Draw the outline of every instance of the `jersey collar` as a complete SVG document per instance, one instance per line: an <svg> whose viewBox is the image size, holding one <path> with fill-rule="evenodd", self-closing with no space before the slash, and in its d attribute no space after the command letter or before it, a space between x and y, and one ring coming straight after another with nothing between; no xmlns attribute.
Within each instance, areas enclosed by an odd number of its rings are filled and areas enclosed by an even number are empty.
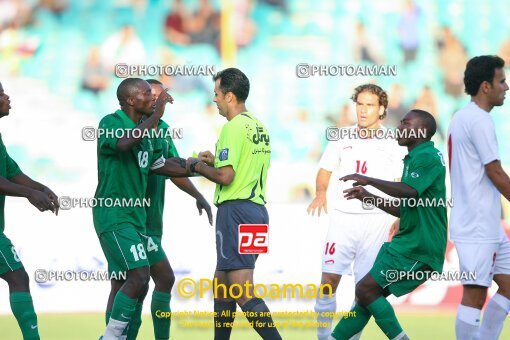
<svg viewBox="0 0 510 340"><path fill-rule="evenodd" d="M406 157L410 158L414 156L422 150L425 149L434 147L434 142L432 141L429 141L422 143L417 146L406 155Z"/></svg>
<svg viewBox="0 0 510 340"><path fill-rule="evenodd" d="M125 127L128 128L134 128L137 126L126 114L123 110L117 110L115 113L120 117L123 122Z"/></svg>

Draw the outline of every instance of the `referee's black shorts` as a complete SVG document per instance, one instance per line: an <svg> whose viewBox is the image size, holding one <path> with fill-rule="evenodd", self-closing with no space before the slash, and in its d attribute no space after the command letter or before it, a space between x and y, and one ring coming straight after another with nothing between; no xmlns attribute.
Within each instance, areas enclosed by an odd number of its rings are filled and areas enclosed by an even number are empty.
<svg viewBox="0 0 510 340"><path fill-rule="evenodd" d="M218 206L216 221L216 245L217 263L216 270L220 271L224 271L240 269L254 269L258 254L239 254L238 243L239 237L238 230L240 224L269 224L269 217L265 206L254 203L248 200L235 200L224 202Z"/></svg>

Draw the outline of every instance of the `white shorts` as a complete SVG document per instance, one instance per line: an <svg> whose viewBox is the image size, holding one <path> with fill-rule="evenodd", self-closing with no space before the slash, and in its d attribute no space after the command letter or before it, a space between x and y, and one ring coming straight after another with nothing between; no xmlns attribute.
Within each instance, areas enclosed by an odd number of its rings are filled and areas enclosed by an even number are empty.
<svg viewBox="0 0 510 340"><path fill-rule="evenodd" d="M494 274L505 274L510 275L510 243L505 235L501 242L497 243L480 243L454 242L458 254L459 262L459 268L461 275L461 283L464 285L474 285L487 287L491 287Z"/></svg>
<svg viewBox="0 0 510 340"><path fill-rule="evenodd" d="M397 218L386 213L374 214L354 214L344 213L335 209L330 216L330 223L323 253L322 268L322 273L331 273L341 275L351 275L354 271L354 278L356 283L364 277L370 270L381 247L384 242L388 241L390 227Z"/></svg>

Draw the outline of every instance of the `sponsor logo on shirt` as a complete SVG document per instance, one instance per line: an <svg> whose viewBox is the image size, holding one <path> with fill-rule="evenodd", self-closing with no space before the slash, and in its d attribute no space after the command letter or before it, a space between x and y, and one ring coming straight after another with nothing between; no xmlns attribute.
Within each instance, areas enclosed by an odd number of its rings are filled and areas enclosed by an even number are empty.
<svg viewBox="0 0 510 340"><path fill-rule="evenodd" d="M411 175L412 178L418 178L419 176L419 174L415 172L412 172Z"/></svg>
<svg viewBox="0 0 510 340"><path fill-rule="evenodd" d="M227 148L220 150L219 159L220 161L224 161L228 159L228 155L229 149Z"/></svg>

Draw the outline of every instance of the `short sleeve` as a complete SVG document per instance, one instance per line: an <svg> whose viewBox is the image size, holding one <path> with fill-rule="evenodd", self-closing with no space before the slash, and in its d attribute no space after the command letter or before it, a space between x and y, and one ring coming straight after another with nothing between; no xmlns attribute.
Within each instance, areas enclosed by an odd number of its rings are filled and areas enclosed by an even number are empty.
<svg viewBox="0 0 510 340"><path fill-rule="evenodd" d="M117 129L122 129L123 127L121 121L113 115L108 115L101 120L99 125L98 134L98 149L100 153L107 154L113 154L117 151L117 147L118 137L122 135L122 134L116 132Z"/></svg>
<svg viewBox="0 0 510 340"><path fill-rule="evenodd" d="M6 178L8 178L8 179L16 176L21 173L21 170L16 162L9 156L7 152L6 153Z"/></svg>
<svg viewBox="0 0 510 340"><path fill-rule="evenodd" d="M169 146L168 153L169 157L180 157L176 147L171 138L167 138L168 146Z"/></svg>
<svg viewBox="0 0 510 340"><path fill-rule="evenodd" d="M165 159L163 155L162 143L165 142L160 138L152 138L154 139L150 139L153 149L152 159L150 169L153 170L163 167L165 163Z"/></svg>
<svg viewBox="0 0 510 340"><path fill-rule="evenodd" d="M497 139L494 124L490 116L488 116L473 124L471 131L471 138L474 146L483 165L486 165L492 161L500 159L499 155Z"/></svg>
<svg viewBox="0 0 510 340"><path fill-rule="evenodd" d="M406 177L402 179L402 182L414 188L418 192L418 196L420 196L433 184L436 179L445 169L444 160L441 159L442 155L440 154L436 157L430 154L422 154L416 156L416 158L412 160L409 166L408 173Z"/></svg>
<svg viewBox="0 0 510 340"><path fill-rule="evenodd" d="M332 172L339 166L341 158L341 145L340 141L329 141L323 154L319 162L319 167L328 171Z"/></svg>
<svg viewBox="0 0 510 340"><path fill-rule="evenodd" d="M230 123L226 123L222 128L219 139L216 146L215 167L219 168L230 165L236 172L240 160L242 147L246 138L243 125Z"/></svg>

